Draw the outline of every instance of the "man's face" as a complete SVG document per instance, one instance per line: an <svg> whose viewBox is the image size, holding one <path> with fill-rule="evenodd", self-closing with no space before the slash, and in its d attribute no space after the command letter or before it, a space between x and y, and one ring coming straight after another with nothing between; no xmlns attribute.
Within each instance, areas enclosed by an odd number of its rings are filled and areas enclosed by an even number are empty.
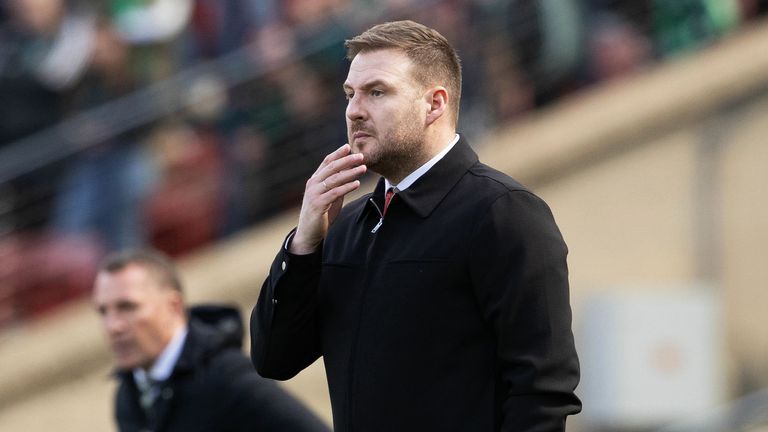
<svg viewBox="0 0 768 432"><path fill-rule="evenodd" d="M349 142L353 152L364 153L365 164L372 170L386 176L410 171L423 163L426 152L424 145L426 125L426 114L429 104L424 100L425 90L415 79L412 72L413 64L404 53L393 48L358 53L351 63L347 79L343 86L348 100L346 115Z"/></svg>
<svg viewBox="0 0 768 432"><path fill-rule="evenodd" d="M160 286L148 271L140 265L132 264L114 273L102 272L97 276L93 294L93 302L100 316L105 333L117 367L122 370L128 370L140 367L149 368L170 341L176 329L183 318L183 307L180 293L170 288Z"/></svg>

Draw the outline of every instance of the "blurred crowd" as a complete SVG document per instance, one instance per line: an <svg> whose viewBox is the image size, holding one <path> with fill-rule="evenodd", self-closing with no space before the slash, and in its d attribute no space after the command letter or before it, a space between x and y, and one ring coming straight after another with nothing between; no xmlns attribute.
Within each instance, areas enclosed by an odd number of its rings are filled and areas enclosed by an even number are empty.
<svg viewBox="0 0 768 432"><path fill-rule="evenodd" d="M768 10L768 0L99 0L0 0L0 152L43 130L95 110L129 110L138 117L149 110L139 91L176 79L203 63L212 67L181 81L184 104L166 114L153 116L133 128L117 128L94 120L77 123L79 128L101 138L52 163L30 169L0 185L0 324L40 311L88 290L93 265L106 251L150 244L176 257L299 203L305 180L325 154L346 141L342 84L347 69L342 41L377 22L409 18L439 29L455 46L463 60L464 82L459 131L473 136L595 83L620 79L655 63L694 51L724 37ZM109 105L113 100L131 100L118 108ZM235 75L225 65L246 70Z"/></svg>

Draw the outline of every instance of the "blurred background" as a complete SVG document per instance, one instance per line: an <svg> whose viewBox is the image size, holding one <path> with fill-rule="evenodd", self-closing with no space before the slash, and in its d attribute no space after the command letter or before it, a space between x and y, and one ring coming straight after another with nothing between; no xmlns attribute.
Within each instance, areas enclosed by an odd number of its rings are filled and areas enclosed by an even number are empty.
<svg viewBox="0 0 768 432"><path fill-rule="evenodd" d="M574 329L584 376L578 392L585 412L569 420L569 432L768 431L768 301L768 197L763 185L768 183L768 0L0 0L0 431L111 431L112 423L110 361L88 296L97 263L108 251L131 246L154 246L179 260L190 302L215 300L239 304L247 318L280 240L295 223L305 180L325 154L345 143L344 40L381 21L408 18L436 27L454 44L463 60L464 84L459 128L485 161L523 182L549 202L569 246ZM284 385L330 422L330 406L320 361Z"/></svg>

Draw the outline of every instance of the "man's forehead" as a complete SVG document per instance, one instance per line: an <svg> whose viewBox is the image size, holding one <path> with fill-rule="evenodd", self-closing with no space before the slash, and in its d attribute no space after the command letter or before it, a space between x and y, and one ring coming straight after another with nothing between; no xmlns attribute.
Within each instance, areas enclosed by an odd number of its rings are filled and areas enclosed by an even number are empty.
<svg viewBox="0 0 768 432"><path fill-rule="evenodd" d="M127 281L143 281L149 279L150 274L150 270L144 266L136 263L131 263L118 270L108 272L104 271L99 273L99 276L104 276L108 278L112 278Z"/></svg>
<svg viewBox="0 0 768 432"><path fill-rule="evenodd" d="M110 293L116 295L118 294L127 296L132 295L142 295L152 289L158 289L159 287L152 277L149 271L141 266L129 265L124 268L114 272L101 271L96 277L95 288L96 293Z"/></svg>
<svg viewBox="0 0 768 432"><path fill-rule="evenodd" d="M384 83L392 83L411 79L411 72L412 62L402 51L394 49L380 49L382 50L367 51L357 54L351 62L347 78L344 84L345 87L358 87L363 86L372 81L380 81Z"/></svg>
<svg viewBox="0 0 768 432"><path fill-rule="evenodd" d="M127 302L134 303L139 302L145 295L142 289L122 284L115 283L105 277L96 279L97 280L92 293L92 301L97 307L114 305Z"/></svg>

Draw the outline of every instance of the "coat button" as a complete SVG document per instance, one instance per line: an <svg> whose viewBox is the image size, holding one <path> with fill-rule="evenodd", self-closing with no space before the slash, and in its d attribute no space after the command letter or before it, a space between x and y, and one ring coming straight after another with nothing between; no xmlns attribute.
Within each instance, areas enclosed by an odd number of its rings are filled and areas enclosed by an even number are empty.
<svg viewBox="0 0 768 432"><path fill-rule="evenodd" d="M286 262L284 261L282 261L281 266L282 270L285 271L287 266Z"/></svg>

